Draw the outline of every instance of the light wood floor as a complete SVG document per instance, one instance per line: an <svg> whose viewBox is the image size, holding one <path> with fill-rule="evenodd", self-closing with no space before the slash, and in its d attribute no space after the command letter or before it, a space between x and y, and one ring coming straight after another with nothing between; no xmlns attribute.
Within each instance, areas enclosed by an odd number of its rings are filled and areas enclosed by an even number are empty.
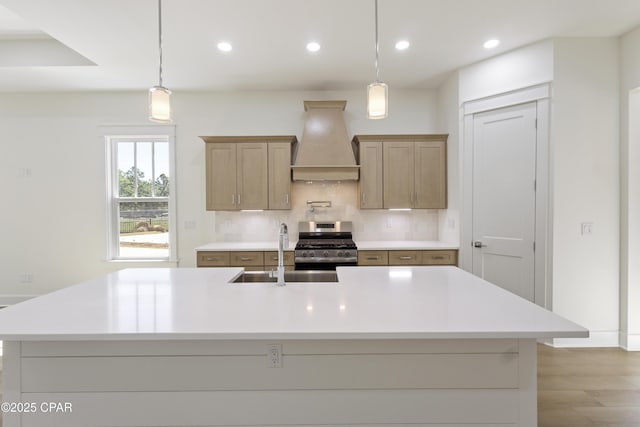
<svg viewBox="0 0 640 427"><path fill-rule="evenodd" d="M618 348L594 349L556 349L538 344L538 427L640 427L640 352L627 352ZM3 423L0 415L0 427ZM2 362L0 357L0 370Z"/></svg>
<svg viewBox="0 0 640 427"><path fill-rule="evenodd" d="M538 427L640 427L640 352L629 352L616 348L582 349L556 349L539 344L538 349Z"/></svg>

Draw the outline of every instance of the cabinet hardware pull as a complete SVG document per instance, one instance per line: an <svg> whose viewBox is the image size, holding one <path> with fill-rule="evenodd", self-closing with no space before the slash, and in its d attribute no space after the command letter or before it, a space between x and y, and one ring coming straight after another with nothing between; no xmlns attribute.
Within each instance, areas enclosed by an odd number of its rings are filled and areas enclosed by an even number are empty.
<svg viewBox="0 0 640 427"><path fill-rule="evenodd" d="M206 261L217 261L220 260L216 257L208 257L207 256Z"/></svg>
<svg viewBox="0 0 640 427"><path fill-rule="evenodd" d="M241 257L240 260L243 261L251 261L254 259L250 257Z"/></svg>
<svg viewBox="0 0 640 427"><path fill-rule="evenodd" d="M366 205L366 197L365 192L362 192L362 205Z"/></svg>
<svg viewBox="0 0 640 427"><path fill-rule="evenodd" d="M432 259L437 260L443 260L446 258L443 256L433 256Z"/></svg>
<svg viewBox="0 0 640 427"><path fill-rule="evenodd" d="M414 258L411 256L400 256L399 259L402 260L410 260Z"/></svg>
<svg viewBox="0 0 640 427"><path fill-rule="evenodd" d="M374 256L376 257L367 257L366 259L371 261L375 261L380 260L380 257L378 256Z"/></svg>
<svg viewBox="0 0 640 427"><path fill-rule="evenodd" d="M289 205L289 195L287 192L285 195L285 204L288 205Z"/></svg>
<svg viewBox="0 0 640 427"><path fill-rule="evenodd" d="M238 206L242 205L241 204L241 196L239 193L237 198L238 200Z"/></svg>
<svg viewBox="0 0 640 427"><path fill-rule="evenodd" d="M410 203L413 204L413 192L410 192Z"/></svg>
<svg viewBox="0 0 640 427"><path fill-rule="evenodd" d="M235 195L233 192L232 195L231 202L234 207L235 205Z"/></svg>

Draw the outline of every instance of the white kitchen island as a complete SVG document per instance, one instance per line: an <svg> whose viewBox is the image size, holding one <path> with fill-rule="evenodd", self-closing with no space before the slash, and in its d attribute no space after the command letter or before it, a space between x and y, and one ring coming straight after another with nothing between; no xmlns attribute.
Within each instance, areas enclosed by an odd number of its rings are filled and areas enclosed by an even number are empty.
<svg viewBox="0 0 640 427"><path fill-rule="evenodd" d="M405 426L454 427L489 426L536 427L536 338L587 337L585 329L455 267L347 267L338 269L339 283L290 284L281 288L272 283L229 283L243 269L127 269L0 310L0 338L4 340L3 377L4 426L80 427L97 426Z"/></svg>

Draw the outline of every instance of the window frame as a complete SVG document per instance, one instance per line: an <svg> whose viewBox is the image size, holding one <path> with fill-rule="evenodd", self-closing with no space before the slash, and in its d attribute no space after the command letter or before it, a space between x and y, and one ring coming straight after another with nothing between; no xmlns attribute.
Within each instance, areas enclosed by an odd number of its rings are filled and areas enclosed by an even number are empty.
<svg viewBox="0 0 640 427"><path fill-rule="evenodd" d="M158 125L156 126L104 126L99 129L105 144L106 209L106 260L111 261L128 261L151 262L157 261L172 262L177 262L176 192L175 153L175 125ZM119 188L118 169L117 161L118 157L117 148L119 142L149 142L168 142L169 173L170 177L169 184L169 197L120 197L118 193ZM119 206L120 202L134 201L144 201L144 199L160 201L164 198L168 203L169 253L166 257L127 257L119 255L120 241L120 223Z"/></svg>

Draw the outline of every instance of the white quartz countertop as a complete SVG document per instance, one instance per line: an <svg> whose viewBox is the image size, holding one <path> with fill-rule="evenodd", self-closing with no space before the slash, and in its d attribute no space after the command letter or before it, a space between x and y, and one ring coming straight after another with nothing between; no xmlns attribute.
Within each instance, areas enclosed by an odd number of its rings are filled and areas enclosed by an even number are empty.
<svg viewBox="0 0 640 427"><path fill-rule="evenodd" d="M434 250L459 249L459 245L450 243L437 241L361 241L355 240L358 250ZM215 242L203 245L195 248L196 251L272 251L278 250L278 244L276 240L273 242ZM291 242L287 250L295 250L296 241Z"/></svg>
<svg viewBox="0 0 640 427"><path fill-rule="evenodd" d="M356 243L358 250L455 250L459 249L459 245L440 241L356 241Z"/></svg>
<svg viewBox="0 0 640 427"><path fill-rule="evenodd" d="M203 245L195 248L196 252L201 251L278 251L278 240L271 242L215 242ZM296 243L295 241L291 242L286 250L294 250Z"/></svg>
<svg viewBox="0 0 640 427"><path fill-rule="evenodd" d="M0 310L0 340L137 340L236 339L418 339L584 337L589 335L586 329L456 267L338 267L339 283L291 283L282 288L272 283L228 283L242 272L242 268L174 268L126 269L70 287Z"/></svg>

